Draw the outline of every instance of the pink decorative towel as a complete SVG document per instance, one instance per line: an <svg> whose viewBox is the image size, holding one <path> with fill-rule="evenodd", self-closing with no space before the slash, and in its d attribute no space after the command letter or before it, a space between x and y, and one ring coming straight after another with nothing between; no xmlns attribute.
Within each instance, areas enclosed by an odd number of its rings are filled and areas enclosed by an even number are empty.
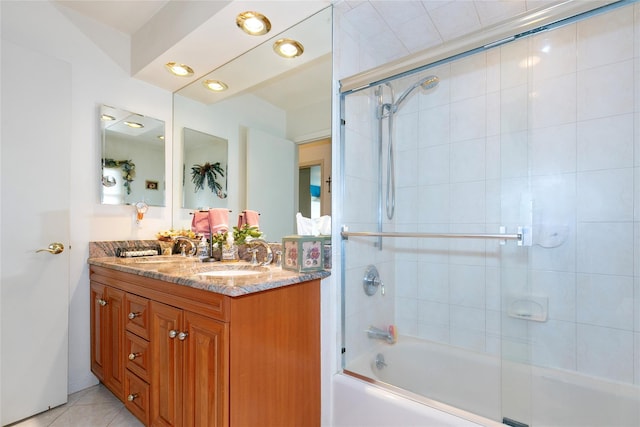
<svg viewBox="0 0 640 427"><path fill-rule="evenodd" d="M244 217L244 223L250 226L251 227L255 227L259 228L259 215L260 215L257 211L251 210L245 210L243 211Z"/></svg>
<svg viewBox="0 0 640 427"><path fill-rule="evenodd" d="M193 232L199 235L205 235L206 238L209 238L210 234L209 217L209 211L194 211L193 214L191 229Z"/></svg>
<svg viewBox="0 0 640 427"><path fill-rule="evenodd" d="M240 213L238 216L238 221L237 228L240 229L243 227L246 222L245 223L245 218L244 213Z"/></svg>
<svg viewBox="0 0 640 427"><path fill-rule="evenodd" d="M209 210L208 216L210 228L212 233L223 233L229 231L229 210L224 208L214 208Z"/></svg>

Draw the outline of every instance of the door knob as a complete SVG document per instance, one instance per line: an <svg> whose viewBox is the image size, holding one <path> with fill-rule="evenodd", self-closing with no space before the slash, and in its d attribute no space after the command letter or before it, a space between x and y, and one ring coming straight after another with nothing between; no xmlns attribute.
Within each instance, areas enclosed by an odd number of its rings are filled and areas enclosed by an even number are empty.
<svg viewBox="0 0 640 427"><path fill-rule="evenodd" d="M58 242L53 242L45 249L40 249L36 250L36 253L41 252L48 252L52 254L58 254L64 251L64 246L62 243Z"/></svg>

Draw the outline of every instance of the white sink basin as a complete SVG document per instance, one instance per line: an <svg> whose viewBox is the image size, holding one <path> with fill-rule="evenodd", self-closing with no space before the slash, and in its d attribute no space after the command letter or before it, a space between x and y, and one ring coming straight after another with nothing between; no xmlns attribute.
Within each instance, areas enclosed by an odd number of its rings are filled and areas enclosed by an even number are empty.
<svg viewBox="0 0 640 427"><path fill-rule="evenodd" d="M204 276L221 277L232 277L243 276L256 275L261 273L260 271L246 270L219 270L215 271L210 271L197 274Z"/></svg>
<svg viewBox="0 0 640 427"><path fill-rule="evenodd" d="M237 265L233 266L216 266L205 271L198 273L198 275L212 277L222 277L220 278L239 277L257 275L268 271L267 267L260 266L242 265Z"/></svg>

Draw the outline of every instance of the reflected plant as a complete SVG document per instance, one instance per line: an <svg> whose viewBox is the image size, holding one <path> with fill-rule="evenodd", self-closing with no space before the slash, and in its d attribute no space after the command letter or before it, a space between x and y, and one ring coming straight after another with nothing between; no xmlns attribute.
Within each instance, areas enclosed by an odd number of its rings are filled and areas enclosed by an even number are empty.
<svg viewBox="0 0 640 427"><path fill-rule="evenodd" d="M192 181L195 186L195 192L201 189L204 189L204 184L206 180L208 188L220 198L224 198L223 195L226 197L222 191L222 186L217 181L218 177L224 177L224 169L221 167L220 162L212 163L207 162L203 165L199 165L197 164L192 167Z"/></svg>
<svg viewBox="0 0 640 427"><path fill-rule="evenodd" d="M110 168L114 168L121 167L124 181L124 187L126 188L127 194L131 194L131 188L130 184L135 176L135 164L130 160L117 160L105 158L103 161L103 167Z"/></svg>

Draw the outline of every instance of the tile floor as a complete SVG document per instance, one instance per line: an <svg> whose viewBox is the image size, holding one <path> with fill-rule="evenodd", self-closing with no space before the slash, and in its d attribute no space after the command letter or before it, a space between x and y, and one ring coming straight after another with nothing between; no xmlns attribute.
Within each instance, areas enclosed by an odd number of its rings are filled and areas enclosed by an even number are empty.
<svg viewBox="0 0 640 427"><path fill-rule="evenodd" d="M126 410L123 403L113 396L103 385L99 384L73 394L69 396L68 403L27 419L11 425L11 427L42 427L46 426L57 427L140 427L144 425Z"/></svg>

